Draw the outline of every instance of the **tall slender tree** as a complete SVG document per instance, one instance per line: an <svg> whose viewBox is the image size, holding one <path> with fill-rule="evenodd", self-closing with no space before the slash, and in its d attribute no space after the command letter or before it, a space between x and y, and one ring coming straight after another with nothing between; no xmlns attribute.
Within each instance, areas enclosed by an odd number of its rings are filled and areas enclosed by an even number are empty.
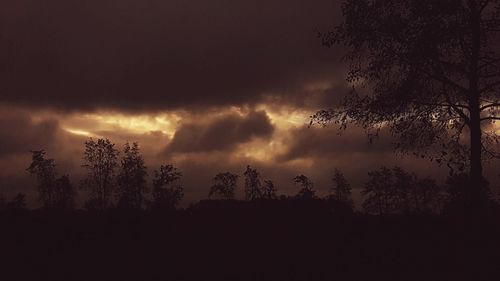
<svg viewBox="0 0 500 281"><path fill-rule="evenodd" d="M248 165L243 175L244 175L245 181L245 198L248 200L253 200L262 198L262 187L260 179L260 175L258 171L257 170L252 168Z"/></svg>
<svg viewBox="0 0 500 281"><path fill-rule="evenodd" d="M90 196L89 200L86 204L86 208L101 210L107 209L111 203L111 195L115 186L115 171L118 164L118 151L115 147L115 144L108 139L98 139L95 142L92 138L85 142L85 147L82 167L86 168L88 173L83 182L83 188L90 190Z"/></svg>
<svg viewBox="0 0 500 281"><path fill-rule="evenodd" d="M55 205L56 199L56 186L55 184L57 173L54 159L47 159L45 150L38 150L36 151L31 151L32 155L32 162L27 169L29 173L36 176L38 183L38 189L39 199L42 203L44 207L51 207Z"/></svg>
<svg viewBox="0 0 500 281"><path fill-rule="evenodd" d="M272 200L277 198L277 189L273 181L271 180L265 180L262 189L262 198L268 200Z"/></svg>
<svg viewBox="0 0 500 281"><path fill-rule="evenodd" d="M484 196L483 162L485 158L498 157L498 151L493 150L500 139L497 132L491 128L492 122L500 119L500 0L404 0L400 1L386 0L347 0L342 3L343 21L334 31L319 34L326 46L345 45L349 51L344 58L349 66L347 81L353 85L351 93L345 99L341 107L319 111L311 120L322 124L337 123L344 129L351 121L360 125L375 137L381 128L388 128L397 140L397 148L401 151L412 151L419 155L429 155L438 161L443 161L455 171L467 169L472 183L467 190L469 206L479 206Z"/></svg>
<svg viewBox="0 0 500 281"><path fill-rule="evenodd" d="M330 197L335 200L341 202L345 203L351 206L352 206L353 202L352 201L352 191L349 183L343 174L337 169L335 169L334 174L332 179L333 185L331 189L330 190Z"/></svg>
<svg viewBox="0 0 500 281"><path fill-rule="evenodd" d="M129 209L141 209L144 202L144 195L147 190L146 185L146 179L147 173L145 163L140 151L139 145L135 141L131 146L128 141L124 146L118 174L117 177L117 187L116 191L118 198L118 207Z"/></svg>
<svg viewBox="0 0 500 281"><path fill-rule="evenodd" d="M46 153L43 149L37 151L32 151L32 162L27 169L29 173L36 176L38 183L38 189L39 199L42 203L43 207L47 209L73 209L74 207L76 192L74 188L70 183L69 176L65 175L57 178L57 172L54 159L48 159L45 157Z"/></svg>

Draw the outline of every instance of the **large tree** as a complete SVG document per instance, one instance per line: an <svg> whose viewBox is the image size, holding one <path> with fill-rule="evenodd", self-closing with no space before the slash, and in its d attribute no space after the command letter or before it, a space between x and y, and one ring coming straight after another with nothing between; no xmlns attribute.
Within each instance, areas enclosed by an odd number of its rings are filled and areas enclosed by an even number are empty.
<svg viewBox="0 0 500 281"><path fill-rule="evenodd" d="M352 85L352 91L345 99L341 108L319 111L311 120L323 124L335 122L345 128L350 121L360 125L375 136L381 128L389 128L397 140L397 148L402 151L412 151L422 155L430 155L453 169L467 170L472 183L468 191L469 203L479 204L484 184L483 173L483 162L486 157L499 157L494 149L500 139L491 123L500 118L500 0L349 0L342 3L343 21L333 31L319 34L326 46L342 45L350 51L344 57L349 66L347 79Z"/></svg>

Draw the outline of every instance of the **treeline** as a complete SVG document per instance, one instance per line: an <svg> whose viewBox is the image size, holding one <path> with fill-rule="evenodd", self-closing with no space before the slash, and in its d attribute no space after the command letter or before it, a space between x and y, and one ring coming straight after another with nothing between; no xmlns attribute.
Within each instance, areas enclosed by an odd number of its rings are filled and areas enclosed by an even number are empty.
<svg viewBox="0 0 500 281"><path fill-rule="evenodd" d="M90 139L85 142L82 167L87 171L86 175L77 188L71 183L69 175L59 175L54 159L47 158L45 150L32 151L32 161L26 171L37 179L38 198L42 209L68 211L74 210L79 188L89 195L83 206L86 210L105 210L112 209L135 210L176 210L184 196L184 188L181 183L182 173L171 164L165 164L154 170L151 186L147 182L148 172L138 143L125 143L121 151L108 139ZM362 190L363 201L361 206L364 212L372 214L438 214L444 211L456 211L465 205L465 191L470 182L465 174L450 175L444 185L439 184L432 178L422 178L399 167L382 167L367 174L369 178ZM244 192L246 201L264 200L307 200L311 202L321 200L341 207L353 211L352 188L343 173L337 169L333 172L331 187L327 196L322 198L317 195L312 179L304 175L299 175L293 178L293 182L299 189L295 196L278 195L278 189L272 180L262 178L259 172L248 165L242 175L244 179ZM208 191L208 198L215 200L234 200L236 188L240 175L228 172L223 172L214 176L212 185ZM26 209L26 194L20 193L9 202L0 195L0 209L17 210ZM491 195L488 190L484 190L484 197L490 202Z"/></svg>

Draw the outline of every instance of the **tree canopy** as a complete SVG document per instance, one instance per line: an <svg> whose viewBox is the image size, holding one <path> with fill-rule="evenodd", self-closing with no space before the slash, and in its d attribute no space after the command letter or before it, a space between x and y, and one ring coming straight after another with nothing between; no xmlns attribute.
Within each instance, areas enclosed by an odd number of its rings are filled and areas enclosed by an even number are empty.
<svg viewBox="0 0 500 281"><path fill-rule="evenodd" d="M325 125L333 122L345 129L350 122L364 127L370 136L377 136L381 128L388 128L396 140L396 149L405 152L411 151L419 155L427 155L439 162L445 163L454 171L468 171L472 184L468 194L472 202L479 202L480 186L484 186L483 175L483 161L487 158L497 158L499 137L491 123L500 118L500 1L496 0L349 0L342 3L343 21L333 31L319 34L325 46L343 45L350 51L343 57L349 67L347 81L352 84L352 89L339 108L322 110L313 116L311 122Z"/></svg>

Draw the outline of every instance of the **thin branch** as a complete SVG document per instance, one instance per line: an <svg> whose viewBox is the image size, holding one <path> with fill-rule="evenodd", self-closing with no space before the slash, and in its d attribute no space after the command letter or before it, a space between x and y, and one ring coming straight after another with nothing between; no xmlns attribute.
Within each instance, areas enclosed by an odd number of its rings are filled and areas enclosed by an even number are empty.
<svg viewBox="0 0 500 281"><path fill-rule="evenodd" d="M496 103L492 103L484 106L480 108L480 111L482 111L489 108L498 107L500 106L500 103L498 102L494 102Z"/></svg>
<svg viewBox="0 0 500 281"><path fill-rule="evenodd" d="M500 116L488 116L490 117L485 117L480 119L481 122L484 121L490 120L488 121L495 120L500 120Z"/></svg>

